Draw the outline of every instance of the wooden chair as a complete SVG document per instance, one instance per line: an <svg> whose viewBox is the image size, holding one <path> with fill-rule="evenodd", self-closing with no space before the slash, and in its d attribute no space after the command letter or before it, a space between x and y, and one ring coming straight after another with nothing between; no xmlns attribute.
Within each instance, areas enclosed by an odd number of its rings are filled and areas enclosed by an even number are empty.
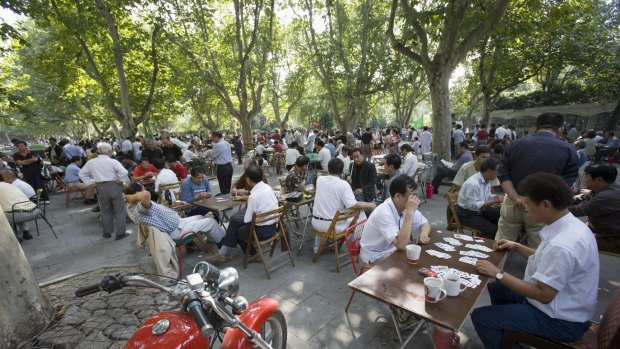
<svg viewBox="0 0 620 349"><path fill-rule="evenodd" d="M171 199L176 200L180 200L180 195L181 183L180 181L178 182L164 184L160 184L158 192L158 203L160 204L164 204L165 198L165 197L164 193L168 190L174 190L174 194L175 196Z"/></svg>
<svg viewBox="0 0 620 349"><path fill-rule="evenodd" d="M247 268L248 263L252 260L257 259L262 263L269 279L271 279L270 270L267 263L271 264L283 257L288 256L293 267L295 266L291 251L291 247L285 236L283 218L285 207L281 206L274 210L258 214L254 211L252 222L250 228L250 240L246 241L246 248L244 258L244 268ZM262 224L276 219L276 231L274 235L268 238L261 240L257 236L255 227ZM273 255L278 242L281 241L287 246L287 251L275 257ZM271 244L269 254L270 260L267 262L261 246ZM253 256L249 256L253 246L258 252ZM272 270L280 266L281 263L273 267Z"/></svg>
<svg viewBox="0 0 620 349"><path fill-rule="evenodd" d="M460 233L464 233L464 231L470 231L473 236L480 235L481 231L478 229L467 226L462 225L457 213L456 208L456 201L458 197L460 190L458 191L449 192L445 195L447 200L448 206L450 213L450 217L448 221L448 226L447 230L455 229L459 231Z"/></svg>
<svg viewBox="0 0 620 349"><path fill-rule="evenodd" d="M356 277L360 276L364 272L372 267L372 265L363 262L360 257L360 243L364 227L367 219L355 224L344 231L345 237L345 243L354 273ZM355 290L353 290L345 307L345 312L348 312L349 307L355 294Z"/></svg>
<svg viewBox="0 0 620 349"><path fill-rule="evenodd" d="M44 220L50 228L56 239L58 238L50 222L47 220L45 211L46 204L40 200L43 190L44 189L37 189L33 207L33 201L25 201L16 203L12 205L11 212L12 223L14 231L17 233L17 223L25 223L34 220L37 232L37 236L40 236L40 233L37 219L40 218Z"/></svg>
<svg viewBox="0 0 620 349"><path fill-rule="evenodd" d="M529 334L506 330L504 332L501 349L512 349L517 342L538 348L551 349L580 348L578 349L613 349L620 348L620 289L617 288L602 317L600 324L592 323L590 327L578 341L574 342L559 342L543 338Z"/></svg>
<svg viewBox="0 0 620 349"><path fill-rule="evenodd" d="M336 255L336 268L338 273L340 270L340 258L346 254L339 254L339 242L345 238L345 233L346 229L339 233L336 229L339 222L351 220L347 228L347 229L354 225L357 221L360 211L358 210L348 210L343 212L337 211L327 231L325 232L320 232L313 229L313 233L317 236L323 237L319 249L313 258L313 262L316 263L326 247L327 247L328 243L333 243L335 255Z"/></svg>
<svg viewBox="0 0 620 349"><path fill-rule="evenodd" d="M254 160L255 160L257 164L260 164L262 160L263 161L262 164L264 165L259 165L263 171L263 172L268 174L268 176L271 176L271 170L270 166L266 165L265 164L265 158L261 157L263 156L255 152Z"/></svg>

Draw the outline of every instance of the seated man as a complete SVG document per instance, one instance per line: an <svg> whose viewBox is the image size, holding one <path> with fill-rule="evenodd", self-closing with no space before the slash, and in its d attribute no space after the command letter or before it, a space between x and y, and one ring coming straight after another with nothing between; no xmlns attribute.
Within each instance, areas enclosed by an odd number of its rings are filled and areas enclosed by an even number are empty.
<svg viewBox="0 0 620 349"><path fill-rule="evenodd" d="M96 184L87 185L81 182L79 176L80 167L82 163L82 158L78 156L73 156L71 159L71 163L65 168L64 182L67 187L76 187L80 189L80 190L84 190L85 204L92 204L96 203L95 198L95 192Z"/></svg>
<svg viewBox="0 0 620 349"><path fill-rule="evenodd" d="M301 192L305 191L305 186L307 182L307 172L310 160L304 156L299 156L296 161L295 166L290 171L286 178L285 183L285 188L286 192L300 191Z"/></svg>
<svg viewBox="0 0 620 349"><path fill-rule="evenodd" d="M190 172L191 176L183 180L181 187L181 199L186 202L191 203L209 198L213 196L210 186L209 181L205 176L205 168L198 166L192 168ZM194 205L184 210L187 216L205 215L214 210L198 205ZM213 217L218 217L216 213ZM215 219L219 222L219 218Z"/></svg>
<svg viewBox="0 0 620 349"><path fill-rule="evenodd" d="M385 183L383 190L383 199L384 201L390 198L390 193L389 189L392 182L395 178L401 175L400 169L402 161L399 155L391 154L384 157L384 170L389 176L388 180Z"/></svg>
<svg viewBox="0 0 620 349"><path fill-rule="evenodd" d="M472 154L468 149L468 144L465 142L461 142L458 146L458 155L459 153L458 161L451 167L446 167L443 163L439 162L436 168L436 174L432 181L433 189L433 194L438 194L438 189L442 182L444 178L454 179L459 169L465 164L473 160Z"/></svg>
<svg viewBox="0 0 620 349"><path fill-rule="evenodd" d="M606 132L605 143L598 144L596 145L595 162L599 162L603 156L609 156L617 153L620 146L620 140L615 136L613 132Z"/></svg>
<svg viewBox="0 0 620 349"><path fill-rule="evenodd" d="M134 170L132 174L132 180L139 181L144 179L148 179L156 176L158 171L149 161L148 157L142 157L139 165Z"/></svg>
<svg viewBox="0 0 620 349"><path fill-rule="evenodd" d="M330 150L326 147L324 142L320 139L316 141L316 148L318 151L317 159L318 163L316 168L319 169L326 170L328 165L328 162L331 160L332 156Z"/></svg>
<svg viewBox="0 0 620 349"><path fill-rule="evenodd" d="M265 161L266 160L268 159L268 155L266 149L264 145L264 141L258 144L255 150L257 155L262 157Z"/></svg>
<svg viewBox="0 0 620 349"><path fill-rule="evenodd" d="M413 178L413 177L416 172L419 165L417 157L410 144L404 143L400 148L403 159L403 163L401 167L401 172L404 174Z"/></svg>
<svg viewBox="0 0 620 349"><path fill-rule="evenodd" d="M349 146L344 145L340 150L340 154L336 157L342 160L344 164L343 175L344 173L344 178L348 177L350 173L350 168L351 160L349 156L350 152L350 150Z"/></svg>
<svg viewBox="0 0 620 349"><path fill-rule="evenodd" d="M345 181L341 179L344 163L339 158L334 158L329 161L328 166L328 176L319 176L317 179L312 222L312 226L316 231L325 232L328 230L337 211L343 212L350 209L362 210L367 209L373 210L376 206L375 203L370 202L357 201L350 185ZM339 233L343 231L349 226L349 222L344 221L338 223L335 230ZM313 252L316 254L321 244L322 238L317 236L314 243ZM359 220L365 219L366 215L361 212ZM363 159L359 148L356 154Z"/></svg>
<svg viewBox="0 0 620 349"><path fill-rule="evenodd" d="M512 241L502 239L495 243L495 249L513 250L528 260L523 280L504 272L487 260L479 260L476 266L478 273L497 278L488 287L492 305L475 309L471 316L474 327L486 349L501 348L503 332L507 330L527 333L557 341L570 342L578 340L590 326L589 321L595 315L599 283L599 258L595 238L586 225L570 213L568 208L572 200L572 192L561 176L540 172L527 177L519 183L519 192L524 195L528 213L535 221L546 224L540 232L542 241L536 250Z"/></svg>
<svg viewBox="0 0 620 349"><path fill-rule="evenodd" d="M164 206L151 201L150 193L144 189L140 183L136 182L131 182L125 187L123 197L127 205L127 211L128 215L133 222L138 225L150 225L169 235L172 239L176 240L181 239L192 233L205 232L214 242L219 243L225 235L225 231L214 219L198 216L182 218L173 210ZM204 260L212 262L222 262L226 260L222 255L215 253L215 254L204 256Z"/></svg>
<svg viewBox="0 0 620 349"><path fill-rule="evenodd" d="M488 239L494 239L500 214L498 205L502 205L503 195L494 195L491 191L491 181L497 178L497 173L499 166L499 161L493 158L489 158L482 163L480 167L480 172L467 179L460 190L458 198L456 211L462 224L474 228L479 229L484 237Z"/></svg>
<svg viewBox="0 0 620 349"><path fill-rule="evenodd" d="M34 202L36 199L36 193L33 187L29 184L19 179L12 170L4 170L0 172L0 180L1 180L14 186L24 193L24 195Z"/></svg>
<svg viewBox="0 0 620 349"><path fill-rule="evenodd" d="M182 181L186 179L188 176L187 170L185 168L181 163L177 161L176 157L172 155L168 155L167 157L166 155L166 162L169 169L174 172L178 180L178 181Z"/></svg>
<svg viewBox="0 0 620 349"><path fill-rule="evenodd" d="M226 235L222 241L219 253L225 256L229 255L230 251L238 245L245 251L246 246L245 242L250 239L250 227L254 213L258 214L271 211L278 208L278 201L272 188L267 184L263 182L263 171L258 165L249 165L244 172L247 186L250 189L246 212L242 213L238 213L232 216L230 220ZM276 232L276 220L265 222L255 226L255 229L258 239L266 239L273 236Z"/></svg>
<svg viewBox="0 0 620 349"><path fill-rule="evenodd" d="M358 148L351 149L351 154L353 159L353 163L351 166L351 175L347 178L347 182L349 182L354 193L356 200L367 202L374 202L376 195L376 185L377 175L375 165L365 159L360 149ZM371 212L367 212L368 215Z"/></svg>
<svg viewBox="0 0 620 349"><path fill-rule="evenodd" d="M4 181L0 181L0 207L4 212L9 222L13 227L14 223L17 227L15 233L19 241L33 239L32 235L30 234L28 226L25 221L32 219L40 214L39 210L35 208L35 204L29 201L29 198L18 188ZM10 212L14 209L29 211L33 209L35 210L31 212L20 212L16 218L16 222L13 222L13 214ZM18 236L18 231L22 231L22 237Z"/></svg>
<svg viewBox="0 0 620 349"><path fill-rule="evenodd" d="M418 210L420 202L416 193L417 186L411 177L404 174L395 178L390 185L390 198L377 207L370 216L365 224L360 244L361 249L360 256L364 263L373 264L397 250L403 250L413 240L418 239L421 244L429 243L431 227L427 220ZM420 228L420 234L412 233Z"/></svg>
<svg viewBox="0 0 620 349"><path fill-rule="evenodd" d="M585 188L590 190L591 192L575 197L576 201L568 210L577 217L588 216L588 225L594 234L598 245L599 250L620 253L620 186L615 183L617 175L617 170L615 166L606 164L604 165L589 165L584 170L584 174L583 181Z"/></svg>
<svg viewBox="0 0 620 349"><path fill-rule="evenodd" d="M459 187L463 185L466 180L477 173L479 173L481 164L487 159L491 157L491 150L489 146L483 145L478 145L475 150L475 159L462 165L455 176L453 180L453 186ZM494 179L491 183L491 187L497 187L501 185L498 179Z"/></svg>
<svg viewBox="0 0 620 349"><path fill-rule="evenodd" d="M174 183L178 182L176 174L172 171L166 168L165 167L165 162L162 158L158 158L153 161L154 166L158 171L155 181L154 189L157 194L160 190L160 185ZM175 201L175 196L179 189L175 189L171 190L172 200Z"/></svg>

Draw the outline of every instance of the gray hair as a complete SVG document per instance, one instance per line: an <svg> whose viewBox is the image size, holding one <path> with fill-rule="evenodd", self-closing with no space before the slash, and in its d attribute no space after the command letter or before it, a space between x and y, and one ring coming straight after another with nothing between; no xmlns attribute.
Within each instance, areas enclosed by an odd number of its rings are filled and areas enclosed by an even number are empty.
<svg viewBox="0 0 620 349"><path fill-rule="evenodd" d="M112 151L112 147L109 143L105 142L101 142L97 143L97 153L100 154L106 155L110 153Z"/></svg>

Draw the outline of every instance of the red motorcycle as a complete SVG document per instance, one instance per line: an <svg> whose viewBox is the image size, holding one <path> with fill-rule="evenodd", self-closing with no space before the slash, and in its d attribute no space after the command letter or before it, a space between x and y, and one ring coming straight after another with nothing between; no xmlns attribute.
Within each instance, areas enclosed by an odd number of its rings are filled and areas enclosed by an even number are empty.
<svg viewBox="0 0 620 349"><path fill-rule="evenodd" d="M221 340L221 349L286 349L287 328L284 316L278 308L279 304L276 300L268 298L258 299L249 304L245 298L237 295L239 289L238 272L233 268L225 268L221 270L205 262L198 262L192 274L170 287L158 283L137 275L123 275L107 276L98 284L78 289L74 294L79 297L103 291L110 293L127 286L152 287L168 293L176 298L180 303L181 311L163 311L147 319L136 331L129 340L125 348L134 349L156 348L161 349L209 349L216 339Z"/></svg>

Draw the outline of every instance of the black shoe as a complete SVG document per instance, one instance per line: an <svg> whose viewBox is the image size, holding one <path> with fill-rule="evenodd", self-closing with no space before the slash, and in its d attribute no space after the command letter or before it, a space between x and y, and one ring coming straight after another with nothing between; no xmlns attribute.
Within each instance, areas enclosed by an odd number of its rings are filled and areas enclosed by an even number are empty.
<svg viewBox="0 0 620 349"><path fill-rule="evenodd" d="M32 240L33 238L33 236L28 232L30 231L23 231L23 237L22 235L23 240Z"/></svg>
<svg viewBox="0 0 620 349"><path fill-rule="evenodd" d="M126 233L124 233L120 235L116 235L115 240L120 240L130 235Z"/></svg>
<svg viewBox="0 0 620 349"><path fill-rule="evenodd" d="M99 212L101 211L100 206L97 206L95 207L90 211L95 212Z"/></svg>
<svg viewBox="0 0 620 349"><path fill-rule="evenodd" d="M109 233L104 233L103 236L105 238L111 238L111 234Z"/></svg>

